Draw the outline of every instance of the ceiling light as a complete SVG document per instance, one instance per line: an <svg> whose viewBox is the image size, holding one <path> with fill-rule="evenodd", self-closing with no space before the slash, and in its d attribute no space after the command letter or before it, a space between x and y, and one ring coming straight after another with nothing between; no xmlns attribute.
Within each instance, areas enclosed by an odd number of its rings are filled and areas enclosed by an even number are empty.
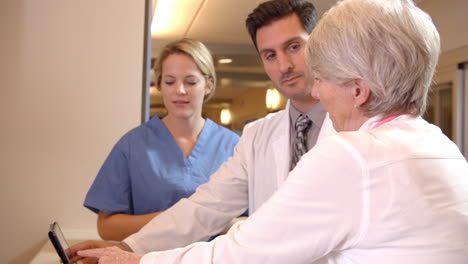
<svg viewBox="0 0 468 264"><path fill-rule="evenodd" d="M187 32L191 23L203 4L203 0L156 0L156 7L151 27L152 37L168 38L182 38Z"/></svg>

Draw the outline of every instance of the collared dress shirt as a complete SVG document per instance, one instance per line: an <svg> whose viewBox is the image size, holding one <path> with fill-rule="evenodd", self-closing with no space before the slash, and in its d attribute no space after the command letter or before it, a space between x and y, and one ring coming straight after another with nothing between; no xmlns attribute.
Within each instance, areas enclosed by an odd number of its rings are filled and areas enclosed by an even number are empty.
<svg viewBox="0 0 468 264"><path fill-rule="evenodd" d="M299 111L291 104L289 109L290 121L290 137L290 154L294 153L295 136L297 132L295 125L296 121L301 114L305 115L312 121L311 125L307 131L306 136L306 146L308 151L316 144L324 119L325 114L326 116L326 111L322 104L318 103L307 112L303 113Z"/></svg>
<svg viewBox="0 0 468 264"><path fill-rule="evenodd" d="M295 135L296 135L295 121L297 120L300 114L306 115L312 122L311 127L307 131L307 137L306 135L307 141L306 139L307 150L309 150L315 145L323 123L324 121L324 116L326 115L326 111L320 103L315 106L305 113L302 113L299 111L291 104L289 113L290 117L290 135ZM292 153L294 141L294 136L290 137L290 150Z"/></svg>

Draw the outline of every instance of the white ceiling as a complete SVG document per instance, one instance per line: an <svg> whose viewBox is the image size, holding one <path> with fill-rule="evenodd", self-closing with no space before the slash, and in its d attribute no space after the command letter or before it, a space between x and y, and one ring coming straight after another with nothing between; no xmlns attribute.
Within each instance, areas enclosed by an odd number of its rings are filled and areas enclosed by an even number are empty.
<svg viewBox="0 0 468 264"><path fill-rule="evenodd" d="M205 43L211 43L217 47L214 53L249 53L238 48L245 45L255 52L248 34L245 27L245 20L250 12L260 3L265 0L185 0L191 4L189 8L180 7L184 11L184 15L177 18L177 23L183 25L177 29L176 33L170 36L169 40L177 39L187 37L199 40ZM316 0L312 1L317 9L320 15L334 4L337 0ZM157 51L160 43L165 44L168 40L165 36L164 40L159 38L154 39L155 49ZM224 50L219 44L226 44ZM229 46L238 46L234 50ZM158 0L154 0L156 4Z"/></svg>
<svg viewBox="0 0 468 264"><path fill-rule="evenodd" d="M245 28L245 20L250 12L260 3L265 1L263 0L204 0L203 5L193 22L188 32L187 36L209 42L236 44L251 44L251 41ZM332 6L337 0L317 0L313 2L320 14Z"/></svg>

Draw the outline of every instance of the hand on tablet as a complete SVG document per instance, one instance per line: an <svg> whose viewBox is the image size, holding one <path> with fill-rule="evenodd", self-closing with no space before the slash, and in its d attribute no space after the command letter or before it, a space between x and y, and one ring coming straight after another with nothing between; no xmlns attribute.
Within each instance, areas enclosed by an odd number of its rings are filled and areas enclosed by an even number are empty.
<svg viewBox="0 0 468 264"><path fill-rule="evenodd" d="M117 247L113 246L114 247L100 248L91 249L79 251L78 250L77 254L82 257L93 258L99 258L99 264L138 264L143 256L123 250Z"/></svg>
<svg viewBox="0 0 468 264"><path fill-rule="evenodd" d="M90 241L86 241L76 244L65 250L65 252L72 263L77 263L75 262L80 261L85 264L98 263L98 258L91 256L81 256L77 254L77 252L83 250L100 248L113 247L117 247L121 249L125 250L125 248L123 244L116 242L98 241L88 240Z"/></svg>

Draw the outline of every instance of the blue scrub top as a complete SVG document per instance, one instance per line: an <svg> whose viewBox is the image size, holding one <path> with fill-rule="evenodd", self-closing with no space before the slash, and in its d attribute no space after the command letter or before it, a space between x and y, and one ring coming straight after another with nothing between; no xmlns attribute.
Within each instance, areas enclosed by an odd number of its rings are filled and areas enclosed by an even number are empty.
<svg viewBox="0 0 468 264"><path fill-rule="evenodd" d="M186 157L162 121L156 116L140 126L130 131L122 137L114 147L104 163L88 192L85 199L84 206L95 212L101 211L107 214L122 213L135 215L144 214L165 210L181 199L190 196L200 184L207 182L209 178L233 153L233 148L237 144L239 136L233 132L207 119L198 139L189 157Z"/></svg>

